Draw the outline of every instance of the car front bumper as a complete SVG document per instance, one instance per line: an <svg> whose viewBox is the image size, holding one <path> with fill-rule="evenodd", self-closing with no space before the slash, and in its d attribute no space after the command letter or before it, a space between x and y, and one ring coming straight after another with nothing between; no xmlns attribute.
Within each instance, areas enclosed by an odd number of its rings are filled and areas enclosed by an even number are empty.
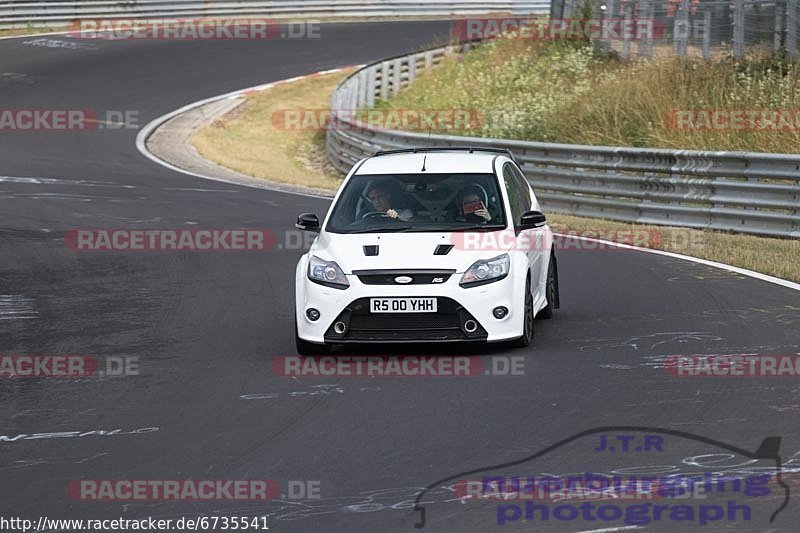
<svg viewBox="0 0 800 533"><path fill-rule="evenodd" d="M307 280L305 264L301 260L296 275L296 298L295 302L298 336L307 342L336 344L345 343L493 342L518 338L522 332L524 308L524 288L515 277L510 276L498 281L475 287L462 288L458 283L462 275L454 274L441 284L387 285L363 284L357 275L347 275L350 287L346 289L331 288ZM437 313L370 313L369 303L371 297L437 297ZM494 318L493 309L499 306L507 307L509 313L501 319ZM310 307L318 310L320 317L315 321L309 319L306 312Z"/></svg>

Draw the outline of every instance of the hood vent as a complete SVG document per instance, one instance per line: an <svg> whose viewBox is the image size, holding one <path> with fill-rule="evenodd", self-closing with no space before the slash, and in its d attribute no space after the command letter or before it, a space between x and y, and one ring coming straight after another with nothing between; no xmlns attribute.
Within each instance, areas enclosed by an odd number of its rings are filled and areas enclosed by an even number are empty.
<svg viewBox="0 0 800 533"><path fill-rule="evenodd" d="M363 247L363 251L365 256L377 256L379 253L379 245L364 245Z"/></svg>
<svg viewBox="0 0 800 533"><path fill-rule="evenodd" d="M434 252L434 255L446 255L451 251L454 246L453 244L441 244L436 247L436 248Z"/></svg>

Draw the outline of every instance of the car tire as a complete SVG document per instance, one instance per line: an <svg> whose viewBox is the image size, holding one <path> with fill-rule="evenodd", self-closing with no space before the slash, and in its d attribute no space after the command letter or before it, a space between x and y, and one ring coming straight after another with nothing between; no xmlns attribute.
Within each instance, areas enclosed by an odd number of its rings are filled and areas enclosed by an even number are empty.
<svg viewBox="0 0 800 533"><path fill-rule="evenodd" d="M542 309L537 315L536 318L549 319L554 316L554 310L558 305L558 298L557 265L555 255L551 254L548 268L545 291L545 295L547 302L547 306Z"/></svg>
<svg viewBox="0 0 800 533"><path fill-rule="evenodd" d="M323 344L318 344L305 341L299 337L297 325L295 316L295 336L296 350L298 354L304 356L325 355L330 353L330 346Z"/></svg>
<svg viewBox="0 0 800 533"><path fill-rule="evenodd" d="M534 331L533 297L531 293L531 286L530 277L526 282L523 327L523 332L522 336L512 342L512 347L523 348L530 346L533 339Z"/></svg>

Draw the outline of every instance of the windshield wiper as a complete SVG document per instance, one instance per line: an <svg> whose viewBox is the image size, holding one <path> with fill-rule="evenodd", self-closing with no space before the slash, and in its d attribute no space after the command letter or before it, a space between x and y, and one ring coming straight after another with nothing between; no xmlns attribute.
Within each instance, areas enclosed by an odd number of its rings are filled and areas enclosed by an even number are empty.
<svg viewBox="0 0 800 533"><path fill-rule="evenodd" d="M351 231L347 232L351 234L376 233L399 232L407 231L413 229L409 226L391 226L389 227L376 227L358 230Z"/></svg>
<svg viewBox="0 0 800 533"><path fill-rule="evenodd" d="M457 226L456 227L450 226L423 226L410 229L409 232L437 232L435 231L447 232L482 231L496 230L505 228L504 225L495 224L493 225L485 225Z"/></svg>

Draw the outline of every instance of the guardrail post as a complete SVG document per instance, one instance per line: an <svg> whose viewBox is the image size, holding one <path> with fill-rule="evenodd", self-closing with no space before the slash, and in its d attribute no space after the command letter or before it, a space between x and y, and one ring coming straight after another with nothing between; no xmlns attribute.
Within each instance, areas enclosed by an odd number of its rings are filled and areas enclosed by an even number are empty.
<svg viewBox="0 0 800 533"><path fill-rule="evenodd" d="M638 18L648 21L647 32L643 34L639 33L637 24L637 57L651 57L652 53L652 49L653 33L655 29L653 22L653 16L651 12L653 8L651 4L650 0L640 0L639 7Z"/></svg>
<svg viewBox="0 0 800 533"><path fill-rule="evenodd" d="M407 58L396 59L393 63L393 77L392 90L391 94L395 95L399 92L401 87L402 73L402 65L404 60L407 60Z"/></svg>
<svg viewBox="0 0 800 533"><path fill-rule="evenodd" d="M612 22L608 19L613 19L616 9L616 4L615 0L606 0L604 4L606 8L604 12L601 12L604 19L606 19L608 26ZM604 40L601 36L599 47L602 52L608 54L612 49L612 43L610 37L606 36Z"/></svg>
<svg viewBox="0 0 800 533"><path fill-rule="evenodd" d="M358 81L358 93L356 109L361 109L366 102L367 83L366 81L367 75L366 71L363 70L358 73L357 77Z"/></svg>
<svg viewBox="0 0 800 533"><path fill-rule="evenodd" d="M689 21L689 0L682 0L679 10L675 17L673 29L674 53L679 56L686 56L688 52L688 40L690 32Z"/></svg>
<svg viewBox="0 0 800 533"><path fill-rule="evenodd" d="M732 54L735 59L741 59L744 54L744 24L745 20L744 11L744 0L733 0L733 31ZM795 0L790 0L791 4Z"/></svg>
<svg viewBox="0 0 800 533"><path fill-rule="evenodd" d="M773 44L773 51L775 55L780 55L783 50L783 39L784 35L783 20L783 12L785 9L785 3L780 0L776 0L774 10Z"/></svg>
<svg viewBox="0 0 800 533"><path fill-rule="evenodd" d="M633 6L631 2L627 2L624 7L624 28L628 28L631 27ZM623 34L623 51L622 56L624 60L629 60L631 56L631 40L633 39Z"/></svg>
<svg viewBox="0 0 800 533"><path fill-rule="evenodd" d="M389 93L388 94L389 79L389 63L384 61L381 65L381 69L380 92L379 92L381 100L387 100Z"/></svg>
<svg viewBox="0 0 800 533"><path fill-rule="evenodd" d="M787 0L786 7L786 51L790 59L795 60L798 58L797 38L797 0Z"/></svg>
<svg viewBox="0 0 800 533"><path fill-rule="evenodd" d="M358 92L358 78L356 77L351 84L348 91L348 110L353 110L357 108Z"/></svg>
<svg viewBox="0 0 800 533"><path fill-rule="evenodd" d="M558 19L565 18L565 9L566 11L565 2L567 0L552 0L550 8L550 19Z"/></svg>

